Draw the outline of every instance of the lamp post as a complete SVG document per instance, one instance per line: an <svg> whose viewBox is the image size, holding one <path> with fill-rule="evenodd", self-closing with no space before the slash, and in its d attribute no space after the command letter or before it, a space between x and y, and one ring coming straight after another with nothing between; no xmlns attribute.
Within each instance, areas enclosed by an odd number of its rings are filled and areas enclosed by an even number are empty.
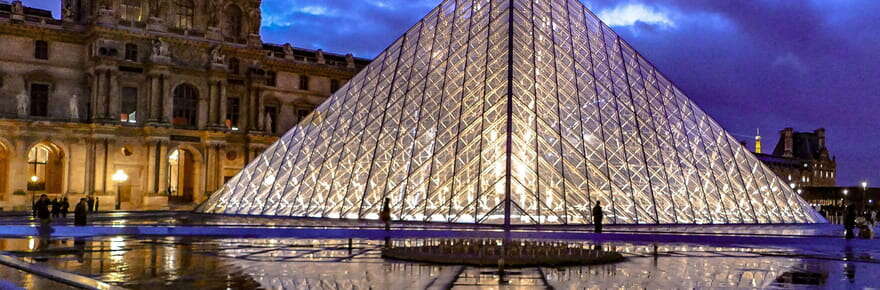
<svg viewBox="0 0 880 290"><path fill-rule="evenodd" d="M121 198L120 187L121 189L120 183L122 183L128 180L128 176L122 169L118 170L112 175L112 179L116 184L117 189L116 194L116 200L115 207L116 211L121 209Z"/></svg>
<svg viewBox="0 0 880 290"><path fill-rule="evenodd" d="M32 194L32 210L36 216L35 199L36 185L39 180L38 176L35 175L30 178L31 183L28 187L30 190Z"/></svg>
<svg viewBox="0 0 880 290"><path fill-rule="evenodd" d="M866 197L866 191L868 184L867 180L860 183L862 184L861 185L863 190L862 193L862 211L863 213L866 212L866 204L865 202L867 198Z"/></svg>

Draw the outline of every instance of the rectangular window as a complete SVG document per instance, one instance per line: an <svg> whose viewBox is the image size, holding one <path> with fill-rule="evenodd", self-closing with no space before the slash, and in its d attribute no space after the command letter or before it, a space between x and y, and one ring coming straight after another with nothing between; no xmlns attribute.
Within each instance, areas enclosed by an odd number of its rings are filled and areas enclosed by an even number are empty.
<svg viewBox="0 0 880 290"><path fill-rule="evenodd" d="M310 112L309 110L305 109L301 109L297 111L297 122L299 122L303 120Z"/></svg>
<svg viewBox="0 0 880 290"><path fill-rule="evenodd" d="M230 129L237 128L239 120L240 112L240 99L231 97L227 101L227 113L226 118L228 122L226 126Z"/></svg>
<svg viewBox="0 0 880 290"><path fill-rule="evenodd" d="M299 79L299 88L302 90L309 90L309 77L304 75L301 75Z"/></svg>
<svg viewBox="0 0 880 290"><path fill-rule="evenodd" d="M136 87L123 87L121 93L122 97L121 104L121 113L120 120L121 122L136 123L137 121L138 90Z"/></svg>
<svg viewBox="0 0 880 290"><path fill-rule="evenodd" d="M340 82L337 80L333 79L332 81L331 79L331 94L334 93L339 90L340 86Z"/></svg>
<svg viewBox="0 0 880 290"><path fill-rule="evenodd" d="M34 43L35 47L34 52L34 56L36 59L40 59L47 60L49 57L48 46L48 42L41 40L36 40Z"/></svg>
<svg viewBox="0 0 880 290"><path fill-rule="evenodd" d="M272 71L268 71L270 72L267 72L267 86L272 86L272 87L276 86L277 80L277 73Z"/></svg>
<svg viewBox="0 0 880 290"><path fill-rule="evenodd" d="M31 116L39 116L44 117L48 116L49 85L43 84L31 84L30 113Z"/></svg>
<svg viewBox="0 0 880 290"><path fill-rule="evenodd" d="M125 47L125 60L137 62L135 61L138 61L138 46L134 44L126 44Z"/></svg>

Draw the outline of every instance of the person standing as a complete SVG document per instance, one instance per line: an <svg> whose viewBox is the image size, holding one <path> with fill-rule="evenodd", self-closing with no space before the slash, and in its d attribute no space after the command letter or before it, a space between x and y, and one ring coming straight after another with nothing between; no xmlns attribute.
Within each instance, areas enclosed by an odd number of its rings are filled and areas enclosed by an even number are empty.
<svg viewBox="0 0 880 290"><path fill-rule="evenodd" d="M95 202L94 198L90 195L87 200L87 206L88 204L87 210L91 212L92 211L93 211L94 206Z"/></svg>
<svg viewBox="0 0 880 290"><path fill-rule="evenodd" d="M385 198L382 210L380 214L380 219L385 225L385 229L386 231L390 230L390 223L391 219L390 210L390 198Z"/></svg>
<svg viewBox="0 0 880 290"><path fill-rule="evenodd" d="M50 212L50 208L51 202L46 194L42 194L39 199L35 204L36 212L37 212L37 216L43 224L47 224L51 222Z"/></svg>
<svg viewBox="0 0 880 290"><path fill-rule="evenodd" d="M69 211L69 208L70 204L68 199L66 196L62 198L61 203L61 216L66 219L66 217Z"/></svg>
<svg viewBox="0 0 880 290"><path fill-rule="evenodd" d="M854 207L850 205L846 209L844 216L844 220L843 222L845 230L845 239L852 239L854 236L855 221L856 217L856 212Z"/></svg>
<svg viewBox="0 0 880 290"><path fill-rule="evenodd" d="M89 206L86 198L81 198L78 204L76 205L74 215L75 213L75 219L74 224L77 226L84 226L87 224L88 206Z"/></svg>
<svg viewBox="0 0 880 290"><path fill-rule="evenodd" d="M52 218L56 218L60 216L60 202L58 198L57 197L51 200L51 214Z"/></svg>
<svg viewBox="0 0 880 290"><path fill-rule="evenodd" d="M97 197L95 197L94 207L93 210L94 212L98 212L99 210L99 198Z"/></svg>
<svg viewBox="0 0 880 290"><path fill-rule="evenodd" d="M601 206L601 202L597 201L596 205L593 209L592 212L594 227L594 232L597 233L602 233L603 224L603 216L604 218L603 210Z"/></svg>

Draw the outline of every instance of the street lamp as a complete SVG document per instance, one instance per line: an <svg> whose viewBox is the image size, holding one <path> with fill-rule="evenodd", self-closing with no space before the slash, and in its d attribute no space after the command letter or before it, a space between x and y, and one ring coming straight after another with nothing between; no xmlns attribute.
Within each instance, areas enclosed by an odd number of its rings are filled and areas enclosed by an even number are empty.
<svg viewBox="0 0 880 290"><path fill-rule="evenodd" d="M862 202L862 211L865 212L866 210L866 206L865 202L866 198L866 192L868 184L868 182L867 181L863 181L862 180L861 185L863 189Z"/></svg>
<svg viewBox="0 0 880 290"><path fill-rule="evenodd" d="M32 195L32 210L36 216L35 199L36 185L39 180L39 176L33 175L35 176L31 176L30 180L31 182L30 186L28 186L31 191Z"/></svg>
<svg viewBox="0 0 880 290"><path fill-rule="evenodd" d="M117 183L116 184L117 188L116 195L116 202L115 209L120 211L121 207L121 200L120 187L121 189L120 183L127 181L129 177L124 171L120 169L115 172L112 176L112 180Z"/></svg>

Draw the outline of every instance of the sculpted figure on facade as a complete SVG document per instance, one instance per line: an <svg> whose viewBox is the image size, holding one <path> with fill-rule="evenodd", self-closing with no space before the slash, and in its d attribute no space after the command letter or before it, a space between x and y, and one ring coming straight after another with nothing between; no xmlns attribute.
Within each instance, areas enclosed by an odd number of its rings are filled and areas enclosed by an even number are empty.
<svg viewBox="0 0 880 290"><path fill-rule="evenodd" d="M153 47L152 56L154 57L163 58L167 58L171 57L171 56L168 44L162 40L158 39L153 41Z"/></svg>
<svg viewBox="0 0 880 290"><path fill-rule="evenodd" d="M208 21L208 27L217 27L219 24L218 13L218 9L217 0L208 0L206 3L206 12L208 13L207 17Z"/></svg>
<svg viewBox="0 0 880 290"><path fill-rule="evenodd" d="M293 59L294 51L292 46L290 43L286 43L283 45L283 49L285 56L286 59Z"/></svg>
<svg viewBox="0 0 880 290"><path fill-rule="evenodd" d="M211 64L225 64L225 56L221 53L221 48L218 44L218 46L214 46L210 52L210 60Z"/></svg>
<svg viewBox="0 0 880 290"><path fill-rule="evenodd" d="M65 1L64 7L62 7L62 16L63 20L74 20L76 12L74 10L73 5L73 1Z"/></svg>
<svg viewBox="0 0 880 290"><path fill-rule="evenodd" d="M78 107L78 94L74 93L70 99L69 102L69 109L70 119L73 120L79 120L80 118Z"/></svg>
<svg viewBox="0 0 880 290"><path fill-rule="evenodd" d="M252 27L251 30L251 34L260 34L261 20L261 14L259 13L259 9L253 9L250 14L250 23Z"/></svg>
<svg viewBox="0 0 880 290"><path fill-rule="evenodd" d="M23 6L21 1L19 0L15 0L17 1L13 1L12 4L11 11L12 9L12 14L24 14Z"/></svg>
<svg viewBox="0 0 880 290"><path fill-rule="evenodd" d="M29 102L29 98L26 92L22 91L17 97L17 110L18 116L23 117L29 115L29 109L28 111Z"/></svg>
<svg viewBox="0 0 880 290"><path fill-rule="evenodd" d="M321 64L325 64L326 62L325 56L322 50L320 49L318 49L316 53L317 63Z"/></svg>
<svg viewBox="0 0 880 290"><path fill-rule="evenodd" d="M264 123L265 128L264 128L266 132L271 134L274 133L273 126L273 122L270 114L268 113L267 112L264 119L265 125Z"/></svg>

